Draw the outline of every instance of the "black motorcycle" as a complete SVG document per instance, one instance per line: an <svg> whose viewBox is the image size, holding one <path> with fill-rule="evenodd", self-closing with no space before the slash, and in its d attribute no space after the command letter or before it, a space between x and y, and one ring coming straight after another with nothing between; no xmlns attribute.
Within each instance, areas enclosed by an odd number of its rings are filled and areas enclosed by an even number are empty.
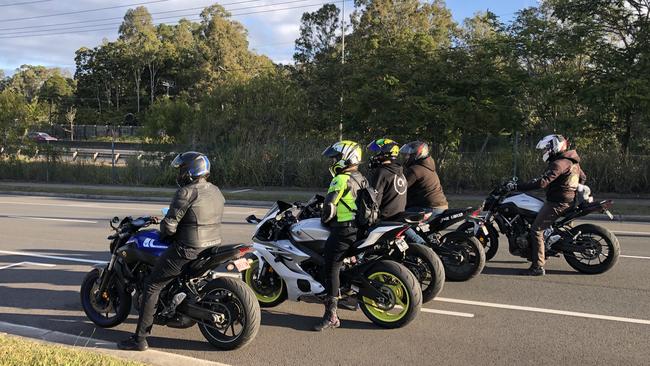
<svg viewBox="0 0 650 366"><path fill-rule="evenodd" d="M466 281L480 274L484 267L486 258L483 246L475 236L474 232L482 232L487 230L482 219L469 216L472 211L471 207L464 209L448 209L438 215L431 216L427 222L411 225L415 232L440 258L444 266L446 278L452 281ZM466 219L471 226L471 233L452 231L442 235L442 231Z"/></svg>
<svg viewBox="0 0 650 366"><path fill-rule="evenodd" d="M260 309L253 292L240 280L221 276L213 269L224 265L228 271L249 269L249 262L242 256L252 251L251 246L238 244L211 247L201 252L196 260L189 263L178 277L163 289L160 296L154 320L158 324L174 328L189 328L196 324L207 341L219 349L230 350L245 346L253 340L260 327ZM128 317L134 298L136 309L140 309L144 289L145 279L150 273L160 255L168 248L168 244L160 240L160 233L156 230L141 230L159 221L155 217L125 218L121 221L116 217L109 223L115 233L109 237L111 257L109 264L96 265L84 278L80 292L82 306L89 319L98 326L108 328L119 325Z"/></svg>
<svg viewBox="0 0 650 366"><path fill-rule="evenodd" d="M604 227L592 224L583 224L573 227L573 221L593 213L602 212L613 218L608 209L613 205L611 200L593 202L593 198L574 202L573 206L548 229L544 232L546 257L563 255L568 264L577 271L589 274L597 274L606 272L616 264L620 253L620 245L615 235ZM509 253L524 258L531 258L531 249L530 236L531 226L544 203L541 199L525 193L508 191L506 182L492 190L475 216L482 216L486 222L487 232L474 233L487 248L488 258L492 258L498 250L499 232L507 237L509 246ZM467 223L460 226L457 230L471 234L471 225Z"/></svg>

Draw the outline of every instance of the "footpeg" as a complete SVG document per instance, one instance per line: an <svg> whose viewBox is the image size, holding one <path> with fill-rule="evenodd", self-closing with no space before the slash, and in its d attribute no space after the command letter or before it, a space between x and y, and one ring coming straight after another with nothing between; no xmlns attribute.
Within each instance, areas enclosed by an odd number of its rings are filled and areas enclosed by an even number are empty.
<svg viewBox="0 0 650 366"><path fill-rule="evenodd" d="M162 315L167 316L171 315L175 312L178 305L184 301L187 296L187 294L183 292L179 292L181 293L178 293L173 297L171 305L162 313Z"/></svg>

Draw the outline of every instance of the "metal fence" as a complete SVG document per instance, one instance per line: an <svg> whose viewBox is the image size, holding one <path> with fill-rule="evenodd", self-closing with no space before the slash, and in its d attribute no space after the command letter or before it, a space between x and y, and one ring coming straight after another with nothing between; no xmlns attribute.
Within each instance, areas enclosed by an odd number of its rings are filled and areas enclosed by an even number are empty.
<svg viewBox="0 0 650 366"><path fill-rule="evenodd" d="M73 130L74 140L88 140L112 136L112 131L115 130L115 137L140 136L142 130L142 126L116 126L97 124L99 125L74 125ZM55 124L53 125L41 125L34 129L38 132L45 132L56 138L63 139L71 139L70 125L61 125Z"/></svg>

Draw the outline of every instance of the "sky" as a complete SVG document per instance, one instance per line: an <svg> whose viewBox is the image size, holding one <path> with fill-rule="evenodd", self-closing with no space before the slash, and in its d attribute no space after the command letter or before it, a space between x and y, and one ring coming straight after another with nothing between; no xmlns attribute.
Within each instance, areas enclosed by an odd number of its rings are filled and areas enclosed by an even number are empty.
<svg viewBox="0 0 650 366"><path fill-rule="evenodd" d="M173 23L182 17L196 21L201 8L214 4L214 0L120 0L116 1L98 0L0 0L0 68L9 76L22 64L44 65L50 67L59 67L74 73L74 52L81 47L93 47L101 43L103 39L112 40L117 39L117 30L126 10L141 5L146 6L156 23ZM303 12L316 10L328 0L224 0L219 3L232 13L234 18L245 25L249 33L250 48L268 56L276 62L291 63L294 50L293 43L298 35L300 19ZM454 19L458 22L480 11L490 10L506 21L511 19L517 10L538 4L536 0L446 0L447 6L451 9ZM346 0L346 16L352 9L352 0ZM341 6L341 0L337 0L337 6Z"/></svg>

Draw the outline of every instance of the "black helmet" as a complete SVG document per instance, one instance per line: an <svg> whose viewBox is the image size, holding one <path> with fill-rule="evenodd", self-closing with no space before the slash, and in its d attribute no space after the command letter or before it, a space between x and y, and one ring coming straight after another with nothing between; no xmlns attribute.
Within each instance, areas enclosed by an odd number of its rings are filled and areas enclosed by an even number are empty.
<svg viewBox="0 0 650 366"><path fill-rule="evenodd" d="M210 163L207 157L203 154L198 152L191 151L182 153L176 156L170 165L174 168L178 168L179 170L176 180L177 184L182 187L201 177L207 178L210 173Z"/></svg>
<svg viewBox="0 0 650 366"><path fill-rule="evenodd" d="M406 144L400 149L400 153L405 156L405 165L409 166L419 160L425 159L430 156L428 144L418 141L414 141Z"/></svg>
<svg viewBox="0 0 650 366"><path fill-rule="evenodd" d="M398 143L393 140L389 139L379 139L371 142L367 147L370 152L374 154L369 159L369 168L372 169L376 168L386 161L392 160L396 160L400 151Z"/></svg>

